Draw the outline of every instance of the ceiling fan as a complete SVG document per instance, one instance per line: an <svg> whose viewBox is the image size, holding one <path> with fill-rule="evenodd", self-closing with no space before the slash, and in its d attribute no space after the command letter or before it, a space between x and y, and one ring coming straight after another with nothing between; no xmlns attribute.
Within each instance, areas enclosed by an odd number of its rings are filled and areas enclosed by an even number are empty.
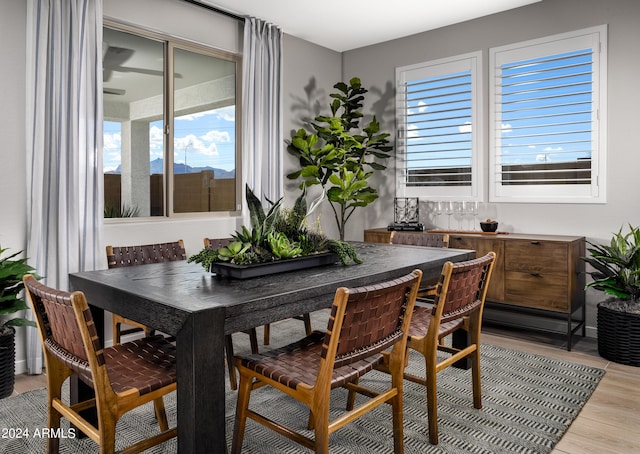
<svg viewBox="0 0 640 454"><path fill-rule="evenodd" d="M127 73L135 73L156 76L163 76L165 71L137 67L127 66L123 65L128 62L136 51L132 49L115 46L111 46L103 42L103 82L109 82L114 72ZM102 93L112 95L124 95L126 90L118 88L111 88L105 87ZM174 77L179 78L183 78L179 73L174 73Z"/></svg>
<svg viewBox="0 0 640 454"><path fill-rule="evenodd" d="M131 49L107 45L103 58L103 81L107 82L111 79L113 72L132 73L137 73L150 75L161 76L165 73L161 70L157 70L135 67L123 66L134 54L135 50Z"/></svg>

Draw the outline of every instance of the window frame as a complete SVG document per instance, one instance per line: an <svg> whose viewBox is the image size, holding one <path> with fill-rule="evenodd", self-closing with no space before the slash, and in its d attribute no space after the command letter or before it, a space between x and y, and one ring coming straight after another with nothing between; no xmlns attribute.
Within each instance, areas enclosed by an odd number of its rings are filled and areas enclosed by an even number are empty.
<svg viewBox="0 0 640 454"><path fill-rule="evenodd" d="M506 45L489 49L489 122L489 202L550 203L606 203L606 166L607 114L606 110L607 88L607 25L601 25L584 29ZM592 144L591 163L591 184L538 184L504 185L500 182L502 172L500 165L502 119L498 110L501 101L500 92L500 72L498 68L504 64L545 57L588 48L593 49L592 72L592 91L591 140Z"/></svg>
<svg viewBox="0 0 640 454"><path fill-rule="evenodd" d="M242 179L242 118L241 111L242 99L242 55L218 49L214 47L149 30L142 27L125 24L104 18L103 27L157 41L163 43L164 68L163 85L163 119L164 125L163 138L164 146L163 200L164 214L156 216L144 216L116 218L103 218L105 222L113 223L124 222L142 222L210 218L236 217L242 214ZM235 147L235 197L236 203L235 210L191 212L183 213L174 211L174 95L174 78L165 76L173 73L173 49L180 49L234 62L236 66L235 75L235 129L234 133ZM105 121L114 121L106 118Z"/></svg>
<svg viewBox="0 0 640 454"><path fill-rule="evenodd" d="M417 197L423 200L462 200L483 201L484 173L484 135L485 127L483 97L483 65L482 50L396 68L396 119L397 123L396 164L396 197ZM467 68L471 71L472 101L472 112L471 185L465 186L458 186L452 185L415 187L407 186L405 181L408 127L406 120L408 109L406 105L405 84L411 80L417 80L417 74L422 73L426 75L420 78L442 75L454 74L460 72L462 68Z"/></svg>

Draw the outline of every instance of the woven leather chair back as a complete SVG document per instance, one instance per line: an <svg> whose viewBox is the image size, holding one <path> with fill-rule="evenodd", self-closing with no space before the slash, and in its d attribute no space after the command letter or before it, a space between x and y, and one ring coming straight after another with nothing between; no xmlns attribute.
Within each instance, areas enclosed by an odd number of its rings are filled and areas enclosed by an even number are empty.
<svg viewBox="0 0 640 454"><path fill-rule="evenodd" d="M419 246L432 247L449 248L449 234L431 233L411 232L399 231L395 231L391 233L390 243L395 244L414 245Z"/></svg>
<svg viewBox="0 0 640 454"><path fill-rule="evenodd" d="M87 353L88 348L91 355L95 355L98 366L104 364L104 357L93 319L87 303L83 295L78 293L71 293L55 290L45 286L32 278L25 280L25 287L30 296L38 323L45 348L55 357L72 370L86 383L91 385L93 381ZM80 312L82 321L87 327L91 340L91 345L85 348L80 327L76 314L76 310ZM77 308L73 307L74 301Z"/></svg>
<svg viewBox="0 0 640 454"><path fill-rule="evenodd" d="M204 247L210 249L215 249L226 246L233 241L233 238L204 238Z"/></svg>
<svg viewBox="0 0 640 454"><path fill-rule="evenodd" d="M442 323L459 318L476 310L482 306L486 296L488 279L492 265L495 259L495 252L490 252L483 257L464 262L456 263L447 262L444 266L443 271L437 286L435 302L432 312Z"/></svg>
<svg viewBox="0 0 640 454"><path fill-rule="evenodd" d="M380 284L353 289L342 288L338 289L329 320L323 348L322 357L327 359L328 351L328 346L332 345L332 336L338 336L334 367L340 367L360 360L387 349L398 341L403 336L402 327L405 313L409 305L412 288L420 281L421 275L415 274L410 274L397 279ZM338 328L335 323L341 324Z"/></svg>
<svg viewBox="0 0 640 454"><path fill-rule="evenodd" d="M108 267L111 268L140 265L146 264L184 260L187 258L183 240L178 241L158 244L153 244L134 246L125 246L119 247L107 246L106 249L108 263Z"/></svg>

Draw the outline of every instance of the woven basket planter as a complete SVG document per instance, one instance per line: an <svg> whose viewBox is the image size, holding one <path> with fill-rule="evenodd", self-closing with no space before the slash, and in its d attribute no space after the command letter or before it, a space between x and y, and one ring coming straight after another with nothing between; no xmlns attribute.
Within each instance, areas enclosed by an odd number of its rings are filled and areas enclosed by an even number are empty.
<svg viewBox="0 0 640 454"><path fill-rule="evenodd" d="M597 305L598 352L604 358L622 364L640 367L640 314L630 313L612 309L601 303Z"/></svg>
<svg viewBox="0 0 640 454"><path fill-rule="evenodd" d="M9 396L13 393L15 381L15 328L10 327L10 333L0 335L0 398L4 398Z"/></svg>

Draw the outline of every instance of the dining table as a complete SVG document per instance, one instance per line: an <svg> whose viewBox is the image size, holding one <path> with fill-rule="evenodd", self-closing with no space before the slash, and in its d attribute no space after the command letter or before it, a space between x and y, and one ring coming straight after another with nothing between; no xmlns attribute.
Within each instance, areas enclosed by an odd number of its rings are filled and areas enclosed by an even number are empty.
<svg viewBox="0 0 640 454"><path fill-rule="evenodd" d="M226 451L225 424L225 335L330 307L337 288L363 286L396 278L417 269L423 271L423 283L436 283L444 263L467 260L475 257L475 251L454 249L352 242L362 263L345 266L339 261L328 265L245 279L236 279L214 275L199 264L181 261L71 273L69 277L71 289L84 292L97 321L104 317L104 311L116 313L175 337L177 354L177 401L178 453L222 453Z"/></svg>

